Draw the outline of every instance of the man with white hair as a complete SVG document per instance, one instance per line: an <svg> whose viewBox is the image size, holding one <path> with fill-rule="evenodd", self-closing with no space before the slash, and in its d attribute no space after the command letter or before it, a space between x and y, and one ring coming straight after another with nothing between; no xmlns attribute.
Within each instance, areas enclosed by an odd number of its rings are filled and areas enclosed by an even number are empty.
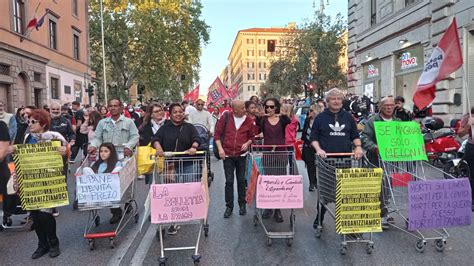
<svg viewBox="0 0 474 266"><path fill-rule="evenodd" d="M326 99L328 108L327 108L314 119L310 137L311 144L315 150L317 155L323 159L327 157L327 153L354 153L354 157L359 160L363 155L363 151L361 147L361 142L355 121L351 114L343 109L343 103L344 95L339 89L333 88L327 92ZM322 225L326 209L323 204L321 207L321 225L319 224L318 213L312 227L316 228L315 229Z"/></svg>

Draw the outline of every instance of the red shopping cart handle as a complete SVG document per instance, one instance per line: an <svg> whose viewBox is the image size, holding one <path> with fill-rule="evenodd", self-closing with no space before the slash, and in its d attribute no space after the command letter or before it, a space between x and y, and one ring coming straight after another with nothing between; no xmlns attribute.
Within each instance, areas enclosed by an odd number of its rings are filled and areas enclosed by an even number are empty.
<svg viewBox="0 0 474 266"><path fill-rule="evenodd" d="M105 232L99 233L85 234L84 237L86 239L92 239L109 238L115 238L117 234L115 234L117 233L113 231L111 232Z"/></svg>
<svg viewBox="0 0 474 266"><path fill-rule="evenodd" d="M329 157L336 157L345 156L349 157L350 156L354 156L354 153L326 153L326 156Z"/></svg>
<svg viewBox="0 0 474 266"><path fill-rule="evenodd" d="M256 148L284 148L295 147L292 145L251 145L251 147Z"/></svg>

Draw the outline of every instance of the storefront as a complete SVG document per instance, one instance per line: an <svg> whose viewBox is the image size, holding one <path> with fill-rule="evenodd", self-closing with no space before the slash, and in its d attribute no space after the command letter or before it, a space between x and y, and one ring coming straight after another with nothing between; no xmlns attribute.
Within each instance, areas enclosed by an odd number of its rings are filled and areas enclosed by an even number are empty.
<svg viewBox="0 0 474 266"><path fill-rule="evenodd" d="M374 102L379 102L381 95L381 64L380 60L376 60L367 63L363 65L363 95L368 97Z"/></svg>
<svg viewBox="0 0 474 266"><path fill-rule="evenodd" d="M399 51L394 54L395 58L395 96L403 96L405 99L405 108L412 110L413 108L413 94L416 89L417 83L423 69L424 63L424 58L423 47L420 45L418 45Z"/></svg>

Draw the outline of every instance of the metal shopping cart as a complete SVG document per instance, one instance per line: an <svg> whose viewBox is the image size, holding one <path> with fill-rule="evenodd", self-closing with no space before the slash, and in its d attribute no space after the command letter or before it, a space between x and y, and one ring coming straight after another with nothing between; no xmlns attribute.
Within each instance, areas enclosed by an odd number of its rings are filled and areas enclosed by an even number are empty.
<svg viewBox="0 0 474 266"><path fill-rule="evenodd" d="M7 201L6 206L10 208L10 210L0 210L0 215L2 218L2 222L0 226L0 231L7 229L20 229L25 227L30 223L31 219L28 212L22 209L21 205L20 198L17 191L17 193L10 195L7 194L3 195L3 202ZM11 177L15 184L16 182L17 176L15 171L15 167L13 162L7 164L11 173L10 179Z"/></svg>
<svg viewBox="0 0 474 266"><path fill-rule="evenodd" d="M200 139L201 140L200 142L199 151L203 151L206 152L206 158L208 173L208 186L210 187L212 182L214 179L214 175L212 171L211 171L210 140L210 135L208 130L204 125L200 124L193 124L197 131Z"/></svg>
<svg viewBox="0 0 474 266"><path fill-rule="evenodd" d="M336 219L336 211L333 211L330 204L336 203L336 192L337 174L336 176L337 169L360 168L367 167L368 163L365 159L357 160L353 158L353 153L333 153L331 154L327 154L327 158L324 159L319 156L316 156L316 173L318 189L318 203L317 207L318 215L318 225L315 232L315 236L319 238L321 237L323 220L324 214L322 214L325 210L334 219ZM368 254L372 253L374 246L372 231L364 235L359 233L355 234L342 234L342 242L341 240L339 251L341 255L346 255L348 243L366 243L366 251Z"/></svg>
<svg viewBox="0 0 474 266"><path fill-rule="evenodd" d="M449 234L445 228L437 229L408 231L408 225L409 221L408 214L408 182L413 181L423 181L449 179L454 177L438 168L424 161L414 161L390 162L381 160L380 163L384 171L384 179L383 186L384 199L388 204L388 214L393 214L400 218L398 220L403 225L397 225L397 219L391 218L390 226L408 234L416 239L415 248L419 253L424 252L426 244L428 240L434 240L436 249L443 252L447 239L449 238Z"/></svg>
<svg viewBox="0 0 474 266"><path fill-rule="evenodd" d="M206 158L206 152L202 151L198 151L195 155L190 155L185 152L164 152L164 165L155 164L154 178L155 184L151 186L150 190L151 206L151 222L159 225L158 231L160 243L160 256L159 261L160 265L166 265L167 259L164 251L194 250L192 257L194 265L199 265L201 257L199 253L199 247L202 231L207 238L209 230L207 220L207 213L209 201ZM171 226L176 227L185 224L199 224L199 228L196 242L194 246L172 247L165 247L163 240L165 235L163 234L165 226ZM205 215L196 215L191 208L199 203L203 214ZM197 199L192 202L173 201L178 198ZM196 190L187 188L196 187L203 193L196 197ZM167 211L153 211L163 206L170 213L164 213ZM205 202L202 202L202 195L205 195ZM159 203L154 207L154 200ZM166 218L162 217L166 214Z"/></svg>
<svg viewBox="0 0 474 266"><path fill-rule="evenodd" d="M84 201L79 194L92 194L91 190L77 191L78 187L83 185L80 183L83 176L83 169L91 165L93 161L86 157L76 172L76 190L75 197L79 211L88 211L88 218L84 232L84 237L89 243L90 250L95 250L95 239L109 238L110 248L114 248L115 244L115 239L132 219L137 223L139 218L138 207L135 200L136 182L137 178L136 169L136 161L135 156L128 158L126 157L121 160L123 166L119 173L105 174L98 174L92 175L88 178L93 180L94 176L98 179L106 177L111 179L118 180L119 184L120 196L118 200L104 200L97 197L92 197L84 196ZM119 208L123 202L125 205L122 217L113 231L97 232L92 228L100 226L101 221L99 211L103 209ZM104 187L104 182L99 185Z"/></svg>
<svg viewBox="0 0 474 266"><path fill-rule="evenodd" d="M250 159L256 162L260 169L259 174L269 176L298 175L298 170L292 145L251 145ZM269 229L269 223L264 221L263 217L264 209L258 209L256 200L255 202L255 207L254 224L256 227L259 223L264 231L267 238L266 243L268 246L272 245L272 239L286 239L287 246L291 246L295 233L295 215L293 209L289 209L289 217L290 231L273 231ZM281 206L282 210L287 206Z"/></svg>

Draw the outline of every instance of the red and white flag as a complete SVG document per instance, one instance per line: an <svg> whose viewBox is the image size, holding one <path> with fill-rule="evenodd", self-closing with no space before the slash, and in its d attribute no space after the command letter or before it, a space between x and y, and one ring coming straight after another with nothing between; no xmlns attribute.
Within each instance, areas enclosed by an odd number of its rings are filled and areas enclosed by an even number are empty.
<svg viewBox="0 0 474 266"><path fill-rule="evenodd" d="M200 85L198 84L194 89L190 91L186 94L184 95L183 100L186 100L194 102L198 99L199 95Z"/></svg>
<svg viewBox="0 0 474 266"><path fill-rule="evenodd" d="M208 89L208 92L207 103L219 104L229 97L229 96L226 91L224 84L222 82L218 76Z"/></svg>
<svg viewBox="0 0 474 266"><path fill-rule="evenodd" d="M462 66L463 62L462 53L460 46L456 20L454 18L451 24L440 40L437 47L433 49L433 51L429 59L426 63L423 71L418 81L417 88L412 99L414 103L420 111L432 103L435 97L436 83L442 80Z"/></svg>
<svg viewBox="0 0 474 266"><path fill-rule="evenodd" d="M227 91L229 98L234 99L238 96L238 92L239 86L237 82L236 84L232 85Z"/></svg>

